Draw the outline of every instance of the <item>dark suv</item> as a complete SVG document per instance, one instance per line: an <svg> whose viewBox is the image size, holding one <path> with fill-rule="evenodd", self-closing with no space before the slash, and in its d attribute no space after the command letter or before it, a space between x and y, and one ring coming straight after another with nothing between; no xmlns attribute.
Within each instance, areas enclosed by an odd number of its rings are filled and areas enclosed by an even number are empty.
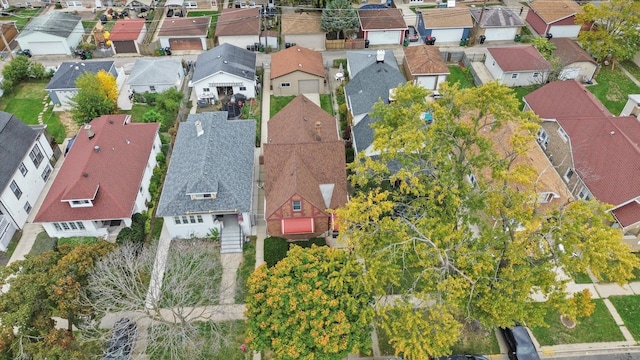
<svg viewBox="0 0 640 360"><path fill-rule="evenodd" d="M122 318L115 322L112 334L108 344L108 347L105 353L104 360L130 360L137 334L137 324L128 318Z"/></svg>
<svg viewBox="0 0 640 360"><path fill-rule="evenodd" d="M510 360L540 360L539 356L531 338L526 328L520 325L509 328L499 328L504 337L508 350L508 356Z"/></svg>

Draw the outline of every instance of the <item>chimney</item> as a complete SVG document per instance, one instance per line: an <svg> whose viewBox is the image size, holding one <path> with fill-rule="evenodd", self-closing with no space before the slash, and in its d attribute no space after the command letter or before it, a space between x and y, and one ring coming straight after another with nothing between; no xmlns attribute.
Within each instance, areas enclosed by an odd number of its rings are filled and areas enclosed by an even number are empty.
<svg viewBox="0 0 640 360"><path fill-rule="evenodd" d="M198 137L204 134L204 131L202 125L200 121L196 121L195 124L195 125L197 132L197 137Z"/></svg>
<svg viewBox="0 0 640 360"><path fill-rule="evenodd" d="M89 139L91 139L95 136L95 132L92 130L92 126L90 124L86 124L84 127L85 130Z"/></svg>
<svg viewBox="0 0 640 360"><path fill-rule="evenodd" d="M385 50L377 50L376 57L376 63L384 63L385 55Z"/></svg>
<svg viewBox="0 0 640 360"><path fill-rule="evenodd" d="M315 136L317 141L321 141L321 129L322 125L321 121L317 121L315 124L316 136Z"/></svg>

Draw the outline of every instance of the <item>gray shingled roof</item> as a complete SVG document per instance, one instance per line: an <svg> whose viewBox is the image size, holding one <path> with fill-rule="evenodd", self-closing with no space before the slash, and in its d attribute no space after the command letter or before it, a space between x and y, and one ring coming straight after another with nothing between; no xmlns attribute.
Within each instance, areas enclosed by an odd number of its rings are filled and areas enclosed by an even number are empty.
<svg viewBox="0 0 640 360"><path fill-rule="evenodd" d="M59 37L66 38L73 32L77 25L81 21L81 17L63 12L53 11L43 15L35 17L28 23L18 36L18 38L23 37L29 34L37 32L44 33Z"/></svg>
<svg viewBox="0 0 640 360"><path fill-rule="evenodd" d="M180 58L168 57L162 58L143 58L136 60L127 81L129 85L137 86L144 85L174 85L179 77L179 73L184 71L182 67L182 62Z"/></svg>
<svg viewBox="0 0 640 360"><path fill-rule="evenodd" d="M17 169L21 161L30 150L37 137L42 131L28 126L12 114L0 111L0 155L0 185L0 193L6 188Z"/></svg>
<svg viewBox="0 0 640 360"><path fill-rule="evenodd" d="M227 120L227 112L207 112L198 114L190 114L186 122L180 124L161 196L157 210L157 216L173 216L196 212L231 213L247 212L251 210L253 177L255 133L255 120ZM188 193L205 193L216 192L218 196L214 199L191 200ZM196 121L200 121L204 132L201 136L197 136Z"/></svg>
<svg viewBox="0 0 640 360"><path fill-rule="evenodd" d="M376 62L377 50L371 51L347 51L347 59L349 66L350 74L348 75L352 78L360 71L370 65ZM390 65L396 69L398 69L397 61L394 55L392 50L385 50L385 55L384 62Z"/></svg>
<svg viewBox="0 0 640 360"><path fill-rule="evenodd" d="M521 27L525 25L523 20L511 9L504 7L488 7L484 9L484 13L482 16L482 23L479 25L483 28L490 27ZM480 18L483 8L469 8L472 16L477 23Z"/></svg>
<svg viewBox="0 0 640 360"><path fill-rule="evenodd" d="M372 144L374 140L374 130L370 127L375 121L370 115L366 115L352 128L353 136L353 140L354 146L357 152L358 153L366 150L366 148Z"/></svg>
<svg viewBox="0 0 640 360"><path fill-rule="evenodd" d="M370 112L374 103L381 99L387 104L389 95L389 90L397 87L406 81L402 74L394 67L386 63L374 63L361 70L355 77L353 77L345 87L345 94L351 106L353 116Z"/></svg>
<svg viewBox="0 0 640 360"><path fill-rule="evenodd" d="M110 71L114 65L114 61L89 61L85 62L62 62L48 84L45 89L47 90L76 89L77 87L75 83L78 77L86 72L97 73L101 70Z"/></svg>
<svg viewBox="0 0 640 360"><path fill-rule="evenodd" d="M226 43L200 54L197 58L194 72L192 82L195 83L212 75L219 72L223 72L247 79L251 80L255 80L255 75L256 55L254 52Z"/></svg>

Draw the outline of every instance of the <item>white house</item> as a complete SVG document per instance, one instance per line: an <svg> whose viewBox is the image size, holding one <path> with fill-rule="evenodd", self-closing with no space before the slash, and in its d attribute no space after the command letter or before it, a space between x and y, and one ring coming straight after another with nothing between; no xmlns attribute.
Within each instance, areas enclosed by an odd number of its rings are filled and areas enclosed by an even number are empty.
<svg viewBox="0 0 640 360"><path fill-rule="evenodd" d="M227 120L227 113L221 111L190 114L186 122L182 123L177 134L156 215L164 218L164 224L171 238L205 237L210 235L214 228L218 232L221 242L221 252L241 252L245 234L250 234L252 215L251 211L253 191L256 187L253 179L256 124L254 120Z"/></svg>
<svg viewBox="0 0 640 360"><path fill-rule="evenodd" d="M147 210L147 202L151 200L149 192L149 185L156 163L157 154L161 151L161 144L158 133L159 123L131 123L129 115L103 115L91 121L80 130L33 222L41 223L48 235L52 237L87 236L103 237L112 240L121 228L130 226L132 215Z"/></svg>
<svg viewBox="0 0 640 360"><path fill-rule="evenodd" d="M174 57L162 57L158 58L141 58L136 60L127 81L127 83L134 92L139 93L149 92L154 93L160 93L170 88L174 88L180 90L185 76L185 71L182 65L182 59Z"/></svg>
<svg viewBox="0 0 640 360"><path fill-rule="evenodd" d="M519 86L526 86L536 84L545 84L552 66L544 58L533 45L523 45L521 46L516 46L488 48L485 64L494 79L505 84L510 87Z"/></svg>
<svg viewBox="0 0 640 360"><path fill-rule="evenodd" d="M81 17L63 12L51 11L49 13L33 18L25 27L16 38L16 40L22 49L29 49L33 55L72 55L74 50L81 41L84 32L84 28L81 21Z"/></svg>
<svg viewBox="0 0 640 360"><path fill-rule="evenodd" d="M44 188L52 172L50 160L54 158L54 152L46 135L44 126L34 127L28 126L15 116L5 112L0 112L0 165L0 251L6 251L10 241L16 230L23 228L33 207Z"/></svg>
<svg viewBox="0 0 640 360"><path fill-rule="evenodd" d="M53 110L59 110L64 111L70 109L73 105L71 100L77 93L78 89L76 85L76 80L84 74L89 73L97 74L99 71L103 70L113 75L119 88L124 80L124 72L116 70L114 61L110 60L108 61L65 62L62 62L45 88L48 93L51 100L56 106Z"/></svg>
<svg viewBox="0 0 640 360"><path fill-rule="evenodd" d="M256 94L256 77L255 70L256 54L252 52L227 43L214 48L198 56L193 76L189 84L195 92L198 99L206 101L213 102L223 97L229 96L233 94L240 93L244 95L248 98L255 98Z"/></svg>

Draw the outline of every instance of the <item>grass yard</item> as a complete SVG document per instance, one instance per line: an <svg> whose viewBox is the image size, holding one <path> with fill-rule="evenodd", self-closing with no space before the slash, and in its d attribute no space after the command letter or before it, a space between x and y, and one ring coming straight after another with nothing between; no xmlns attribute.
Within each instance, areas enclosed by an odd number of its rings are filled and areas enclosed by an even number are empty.
<svg viewBox="0 0 640 360"><path fill-rule="evenodd" d="M237 271L236 289L235 296L235 303L238 304L244 303L247 291L247 287L246 284L249 277L255 269L256 251L256 240L255 236L252 236L250 242L244 244L243 253L243 260Z"/></svg>
<svg viewBox="0 0 640 360"><path fill-rule="evenodd" d="M320 94L320 100L321 108L331 115L334 115L332 103L331 96L330 94Z"/></svg>
<svg viewBox="0 0 640 360"><path fill-rule="evenodd" d="M450 73L447 78L447 81L452 84L456 83L456 82L460 83L460 88L470 88L475 87L475 85L472 74L471 75L470 69L454 65L450 65L449 68Z"/></svg>
<svg viewBox="0 0 640 360"><path fill-rule="evenodd" d="M150 106L146 104L142 103L136 103L132 105L132 110L122 111L120 112L125 113L131 115L133 122L142 123L143 121L143 117L144 115L147 111L155 109L155 106Z"/></svg>
<svg viewBox="0 0 640 360"><path fill-rule="evenodd" d="M47 94L44 87L48 84L48 80L46 81L32 81L24 82L18 85L13 93L2 97L0 101L2 110L14 114L24 122L30 125L38 125L38 114L44 109L43 101Z"/></svg>
<svg viewBox="0 0 640 360"><path fill-rule="evenodd" d="M638 80L640 81L640 67L630 60L626 60L621 63L622 66L629 72Z"/></svg>
<svg viewBox="0 0 640 360"><path fill-rule="evenodd" d="M67 129L62 123L57 113L53 111L53 107L49 107L49 108L43 115L43 121L47 126L47 130L51 136L55 139L58 144L62 144L67 136Z"/></svg>
<svg viewBox="0 0 640 360"><path fill-rule="evenodd" d="M597 84L595 85L587 86L587 89L593 93L612 114L616 116L620 114L626 103L628 98L628 94L636 94L640 93L640 88L627 76L617 67L612 71L610 66L602 67L595 79Z"/></svg>
<svg viewBox="0 0 640 360"><path fill-rule="evenodd" d="M16 21L16 26L19 31L22 30L31 19L33 17L37 15L41 10L40 8L36 8L28 9L17 9L14 11L12 16L0 16L1 21Z"/></svg>
<svg viewBox="0 0 640 360"><path fill-rule="evenodd" d="M524 108L524 104L523 97L527 95L535 90L536 90L541 87L537 85L532 85L534 86L521 87L517 87L513 88L514 91L516 95L516 97L520 104L520 109Z"/></svg>
<svg viewBox="0 0 640 360"><path fill-rule="evenodd" d="M593 282L588 274L580 272L581 273L578 273L572 274L572 277L576 284L589 284L593 283Z"/></svg>
<svg viewBox="0 0 640 360"><path fill-rule="evenodd" d="M640 295L633 295L631 296L612 296L608 298L614 306L621 317L625 325L636 341L640 339Z"/></svg>
<svg viewBox="0 0 640 360"><path fill-rule="evenodd" d="M296 97L294 96L275 96L271 95L270 100L270 117L272 117L288 104Z"/></svg>
<svg viewBox="0 0 640 360"><path fill-rule="evenodd" d="M79 236L75 237L61 238L58 241L58 246L63 245L71 245L73 246L93 244L97 242L99 238L93 237L88 237Z"/></svg>
<svg viewBox="0 0 640 360"><path fill-rule="evenodd" d="M38 255L48 251L53 250L56 246L57 242L57 238L53 238L49 237L45 231L43 231L38 234L32 247L29 254L34 255Z"/></svg>
<svg viewBox="0 0 640 360"><path fill-rule="evenodd" d="M187 17L193 17L212 16L216 15L219 13L216 11L196 10L195 11L191 10L190 9L187 13Z"/></svg>
<svg viewBox="0 0 640 360"><path fill-rule="evenodd" d="M15 232L7 248L7 252L0 252L0 266L6 266L13 254L18 244L22 234L22 230L21 232L20 230Z"/></svg>
<svg viewBox="0 0 640 360"><path fill-rule="evenodd" d="M602 299L594 299L595 307L594 313L589 317L580 319L577 325L572 329L565 327L560 321L560 314L556 310L550 309L545 318L545 323L549 326L544 328L531 328L531 330L541 346L545 346L565 344L601 342L624 341L624 337L606 307Z"/></svg>

